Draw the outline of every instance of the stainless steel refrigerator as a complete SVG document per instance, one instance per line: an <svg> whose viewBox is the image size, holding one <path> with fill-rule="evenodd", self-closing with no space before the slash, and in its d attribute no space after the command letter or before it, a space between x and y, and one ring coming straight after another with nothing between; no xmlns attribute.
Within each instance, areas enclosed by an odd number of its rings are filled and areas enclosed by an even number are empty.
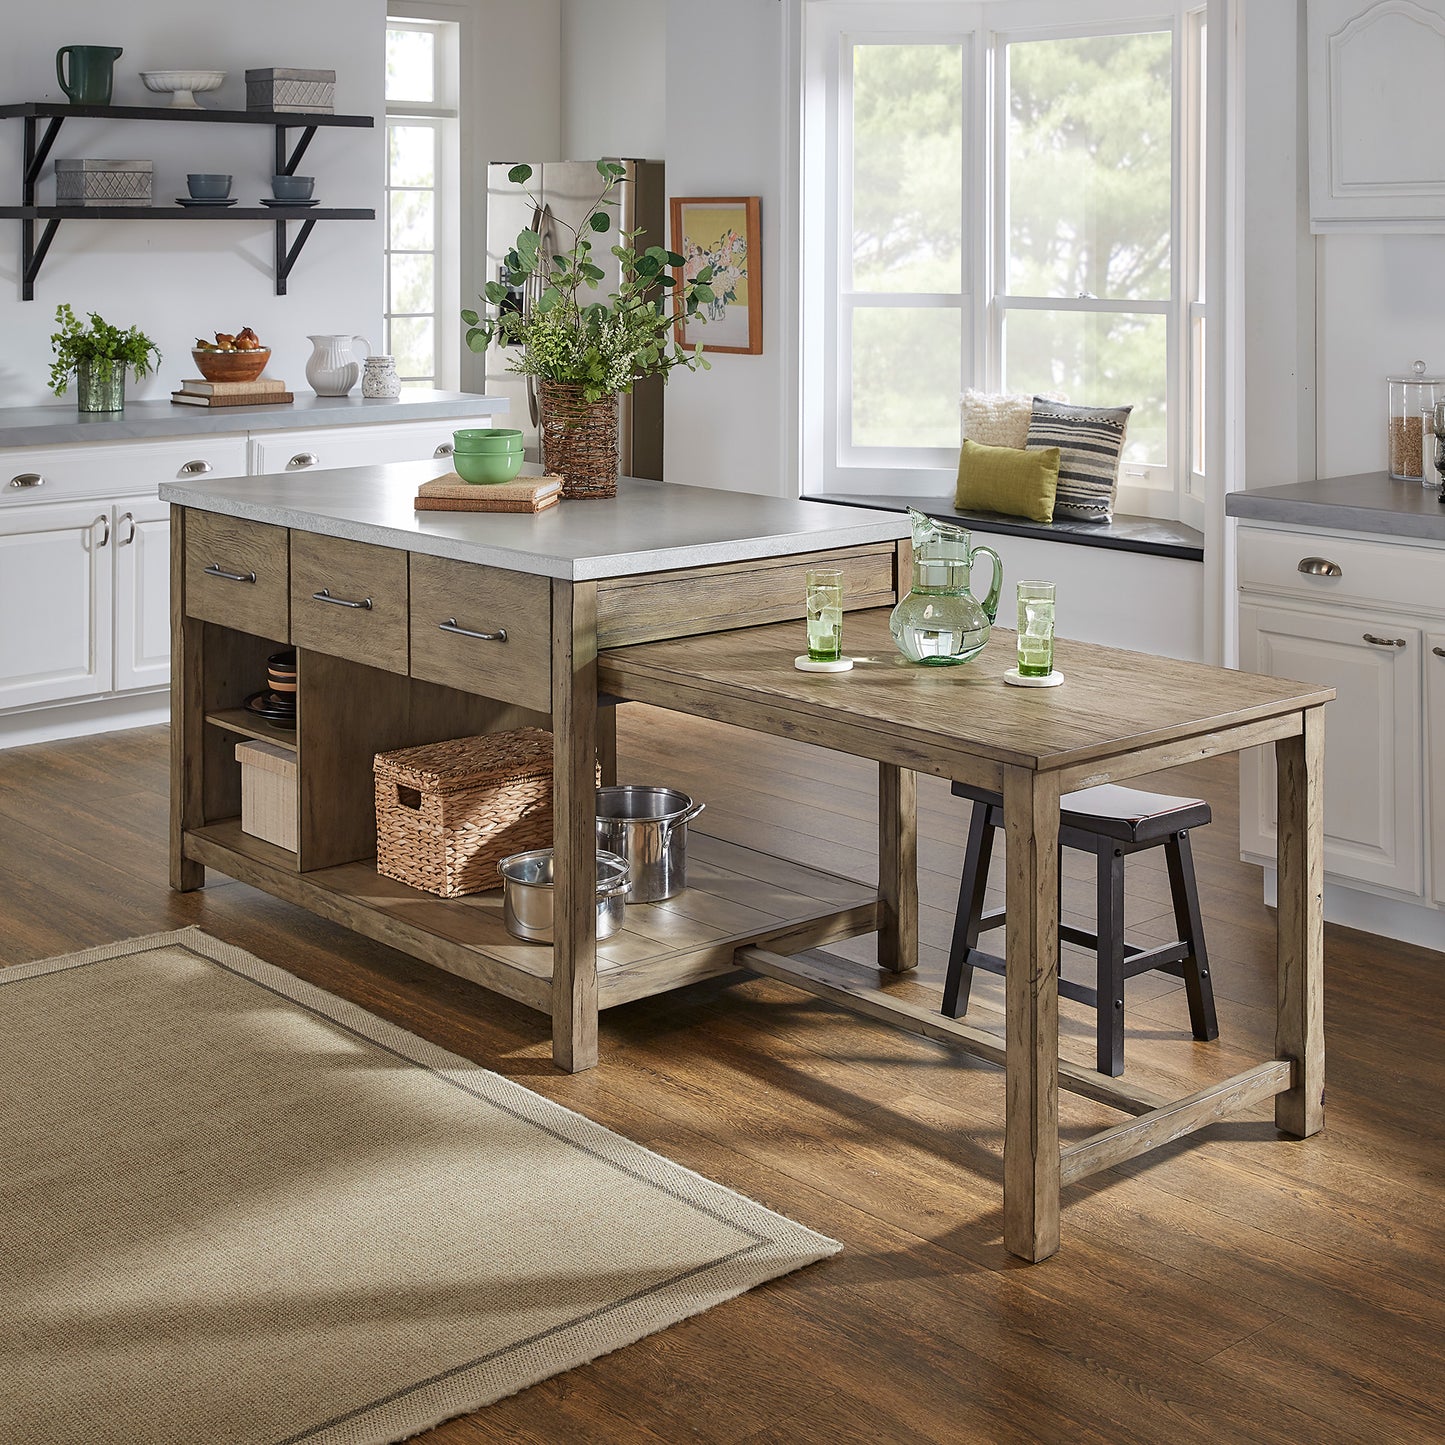
<svg viewBox="0 0 1445 1445"><path fill-rule="evenodd" d="M525 188L536 200L536 205L506 175L515 162L493 162L488 169L487 214L487 279L501 280L502 262L522 229L534 228L541 234L543 255L570 248L574 237L564 226L581 227L603 187L594 162L532 163L533 176ZM620 434L621 474L661 479L663 454L663 382L659 376L640 380L621 399ZM612 212L615 227L625 231L642 230L633 245L639 252L650 245L666 245L664 165L659 161L619 160L627 171L614 194L619 204ZM512 348L495 342L486 353L485 392L509 399L509 424L523 429L528 460L539 461L538 406L534 382L507 369ZM600 299L619 287L619 262L609 251L616 238L613 232L595 249L592 260L608 274L597 286ZM517 290L506 304L523 307L532 305L533 297Z"/></svg>

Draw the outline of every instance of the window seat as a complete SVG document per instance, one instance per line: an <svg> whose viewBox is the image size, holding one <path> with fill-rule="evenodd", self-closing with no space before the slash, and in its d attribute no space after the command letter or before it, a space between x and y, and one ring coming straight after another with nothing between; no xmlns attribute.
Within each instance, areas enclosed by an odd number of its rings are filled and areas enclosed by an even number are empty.
<svg viewBox="0 0 1445 1445"><path fill-rule="evenodd" d="M822 493L806 495L805 500L891 511L904 511L911 507L939 520L962 523L974 531L1040 539L1083 546L1203 562L1204 534L1179 522L1134 515L1116 514L1111 524L1060 519L1048 525L990 512L961 512L954 508L950 496L907 496L871 494Z"/></svg>

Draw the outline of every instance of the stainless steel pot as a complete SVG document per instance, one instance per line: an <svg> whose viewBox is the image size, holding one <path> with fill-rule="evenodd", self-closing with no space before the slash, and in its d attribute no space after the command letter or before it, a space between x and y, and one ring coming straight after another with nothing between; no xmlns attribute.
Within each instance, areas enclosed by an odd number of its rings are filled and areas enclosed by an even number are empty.
<svg viewBox="0 0 1445 1445"><path fill-rule="evenodd" d="M613 786L597 790L597 844L626 859L631 868L632 902L657 902L671 897L686 888L686 860L687 824L706 808L680 791L663 787Z"/></svg>
<svg viewBox="0 0 1445 1445"><path fill-rule="evenodd" d="M498 866L503 880L503 910L505 927L514 936L528 941L553 942L554 906L554 849L546 848L519 853L503 858ZM616 933L622 925L627 897L631 887L627 861L616 854L599 850L597 854L596 937L602 940Z"/></svg>

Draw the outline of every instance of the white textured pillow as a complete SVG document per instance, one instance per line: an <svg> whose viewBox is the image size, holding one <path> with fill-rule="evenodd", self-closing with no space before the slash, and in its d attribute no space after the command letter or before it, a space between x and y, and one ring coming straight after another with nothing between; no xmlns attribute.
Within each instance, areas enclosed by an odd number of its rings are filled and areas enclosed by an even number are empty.
<svg viewBox="0 0 1445 1445"><path fill-rule="evenodd" d="M1032 413L1034 394L1000 394L967 389L961 394L962 438L982 445L1023 449L1026 445ZM1063 397L1050 395L1049 399L1063 401Z"/></svg>

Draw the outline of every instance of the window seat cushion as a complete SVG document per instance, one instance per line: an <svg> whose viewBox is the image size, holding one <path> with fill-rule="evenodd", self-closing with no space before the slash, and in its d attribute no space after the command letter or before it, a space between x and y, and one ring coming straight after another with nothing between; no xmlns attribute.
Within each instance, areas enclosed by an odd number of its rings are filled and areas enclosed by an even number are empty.
<svg viewBox="0 0 1445 1445"><path fill-rule="evenodd" d="M1201 532L1176 521L1116 513L1111 522L1084 522L1056 517L1052 523L1038 523L995 513L957 510L947 495L904 496L881 494L828 493L808 495L804 500L900 512L912 507L937 519L959 523L981 533L1011 535L1203 562L1204 538Z"/></svg>

